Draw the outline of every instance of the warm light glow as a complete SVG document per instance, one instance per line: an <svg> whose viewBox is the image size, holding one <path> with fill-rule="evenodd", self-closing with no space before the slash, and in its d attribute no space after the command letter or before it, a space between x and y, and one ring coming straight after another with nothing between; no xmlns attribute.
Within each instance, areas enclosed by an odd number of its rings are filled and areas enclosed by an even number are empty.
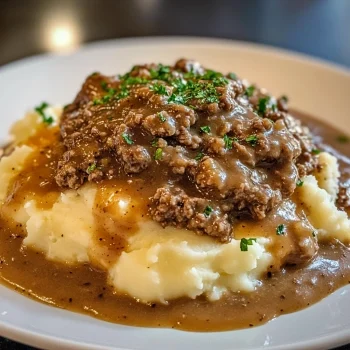
<svg viewBox="0 0 350 350"><path fill-rule="evenodd" d="M53 30L52 35L52 43L55 47L60 48L68 47L72 44L73 40L73 36L71 31L66 27L58 27Z"/></svg>
<svg viewBox="0 0 350 350"><path fill-rule="evenodd" d="M50 51L64 51L72 49L76 47L79 43L80 39L77 32L74 27L75 26L69 25L51 25L48 32L49 34L47 40L47 46Z"/></svg>

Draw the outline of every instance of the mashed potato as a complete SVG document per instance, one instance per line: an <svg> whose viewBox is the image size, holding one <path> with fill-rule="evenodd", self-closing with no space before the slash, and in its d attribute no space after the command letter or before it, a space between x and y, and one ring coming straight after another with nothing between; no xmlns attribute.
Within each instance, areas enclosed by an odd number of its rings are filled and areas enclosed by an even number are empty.
<svg viewBox="0 0 350 350"><path fill-rule="evenodd" d="M318 168L315 172L315 176L318 183L318 186L328 192L333 202L336 200L339 188L339 179L340 175L338 163L337 158L330 154L326 152L321 152L318 157L319 164Z"/></svg>
<svg viewBox="0 0 350 350"><path fill-rule="evenodd" d="M37 130L43 125L42 118L37 112L31 111L25 115L25 117L19 120L13 124L10 130L10 134L14 143L14 144L18 144L24 141L36 133ZM60 117L62 113L62 107L58 106L49 106L42 111L47 115L53 118L53 123L50 125L57 125L59 121Z"/></svg>
<svg viewBox="0 0 350 350"><path fill-rule="evenodd" d="M127 251L123 252L117 263L109 270L112 283L122 291L144 301L158 301L165 302L171 299L184 296L194 298L204 293L212 300L219 299L223 292L228 290L235 291L253 291L262 272L266 271L272 260L271 254L266 251L269 240L261 238L244 252L240 250L240 240L233 240L227 244L222 244L207 236L198 236L189 231L168 227L164 229L154 222L146 222L140 228L139 233L130 238L130 245Z"/></svg>
<svg viewBox="0 0 350 350"><path fill-rule="evenodd" d="M61 194L59 198L50 210L41 210L37 209L34 200L29 201L24 206L29 218L26 222L27 236L24 240L23 243L45 253L48 259L60 261L68 263L89 262L89 251L91 250L92 238L95 223L92 211L96 189L85 186L77 191L68 191Z"/></svg>
<svg viewBox="0 0 350 350"><path fill-rule="evenodd" d="M219 299L225 291L253 291L262 275L274 260L269 248L271 241L262 237L261 232L251 232L251 237L259 238L245 251L240 250L240 240L233 239L230 243L223 244L208 236L198 236L189 231L172 227L163 228L153 221L142 221L136 234L128 238L128 246L117 261L107 264L103 252L96 245L94 238L96 227L96 219L93 214L93 206L97 189L96 183L82 186L78 191L68 190L61 193L51 209L40 209L34 200L24 200L21 208L15 212L7 212L13 219L26 227L27 235L22 244L31 247L44 253L48 259L59 261L69 264L88 262L107 270L110 283L120 292L126 293L145 302L159 301L164 303L174 298L186 296L192 298L205 294L212 300ZM308 218L318 231L320 240L336 238L344 242L350 242L350 223L345 212L339 211L333 202L338 191L339 170L336 158L323 152L320 156L320 171L313 176L308 176L303 179L303 185L297 189L297 195L304 204ZM10 156L2 158L0 162L0 199L4 204L11 179L19 173L26 159L32 151L30 147L22 145L16 147ZM29 114L12 128L15 144L20 144L33 134L38 126L38 114L34 112ZM114 196L115 209L108 212L117 221L122 207L124 211L132 210L130 199ZM45 111L59 118L59 109Z"/></svg>
<svg viewBox="0 0 350 350"><path fill-rule="evenodd" d="M350 242L350 222L347 216L346 212L338 210L331 195L325 190L319 187L316 178L310 175L303 178L304 184L297 190L307 212L308 218L313 226L318 230L319 240L328 240L332 238L336 238L345 243Z"/></svg>
<svg viewBox="0 0 350 350"><path fill-rule="evenodd" d="M5 201L9 185L11 181L22 169L25 161L32 151L30 147L25 145L18 147L12 152L10 156L6 156L1 159L0 164L0 203Z"/></svg>

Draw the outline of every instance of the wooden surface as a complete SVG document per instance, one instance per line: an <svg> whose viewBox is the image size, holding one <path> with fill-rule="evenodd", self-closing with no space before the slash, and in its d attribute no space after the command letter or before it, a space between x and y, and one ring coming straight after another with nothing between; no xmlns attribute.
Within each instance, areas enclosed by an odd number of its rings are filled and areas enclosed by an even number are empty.
<svg viewBox="0 0 350 350"><path fill-rule="evenodd" d="M202 0L127 0L123 1L113 0L0 0L0 65L31 55L60 49L66 45L77 46L83 43L105 39L136 36L171 35L185 35L227 38L262 43L301 52L331 61L350 68L350 0L247 0L243 1L225 0L206 1ZM30 348L0 337L0 350L22 350ZM350 349L350 345L338 349ZM67 36L67 27L72 37Z"/></svg>

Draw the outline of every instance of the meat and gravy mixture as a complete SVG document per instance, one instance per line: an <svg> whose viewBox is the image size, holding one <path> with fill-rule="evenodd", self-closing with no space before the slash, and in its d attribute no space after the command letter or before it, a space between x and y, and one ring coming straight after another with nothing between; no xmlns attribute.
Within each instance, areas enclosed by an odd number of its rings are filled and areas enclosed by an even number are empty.
<svg viewBox="0 0 350 350"><path fill-rule="evenodd" d="M85 313L113 322L134 325L168 327L198 331L223 330L257 326L278 315L298 310L316 302L341 286L350 283L350 251L348 246L335 239L319 243L316 230L306 217L307 211L296 194L306 176L320 171L319 154L325 151L337 157L340 168L339 188L335 206L350 215L350 144L347 136L309 117L288 109L288 99L285 95L276 99L264 90L239 78L233 72L226 75L205 68L195 61L181 59L172 66L153 64L135 66L123 76L105 76L97 72L88 76L75 100L65 107L59 125L53 126L51 118L43 113L43 105L36 109L43 117L43 127L26 142L39 148L26 162L23 169L11 183L6 205L15 205L21 196L44 194L46 199L37 205L50 209L62 190L77 190L88 183L97 184L98 190L93 213L99 220L96 244L107 246L116 260L127 245L127 237L137 230L139 220L146 217L165 227L169 226L186 229L196 235L205 235L225 245L233 239L241 239L241 250L247 252L256 239L248 235L250 228L261 227L264 238L275 237L271 248L276 258L252 293L227 293L217 301L208 301L203 295L195 299L179 298L163 303L153 302L145 303L116 291L106 283L106 273L91 264L70 265L48 260L39 252L23 246L22 241L26 235L25 228L5 218L1 218L0 247L0 275L3 282L24 294L62 308ZM117 237L110 237L104 226L102 196L105 186L115 186L138 198L137 209L115 224L124 233ZM234 236L237 227L246 228L246 237Z"/></svg>

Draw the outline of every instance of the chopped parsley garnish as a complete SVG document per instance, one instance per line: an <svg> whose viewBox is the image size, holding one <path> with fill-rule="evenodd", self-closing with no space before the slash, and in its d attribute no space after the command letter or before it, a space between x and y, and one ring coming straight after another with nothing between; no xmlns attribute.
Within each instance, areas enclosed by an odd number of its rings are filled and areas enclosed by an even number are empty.
<svg viewBox="0 0 350 350"><path fill-rule="evenodd" d="M108 91L108 87L107 82L103 81L101 81L101 86L104 91Z"/></svg>
<svg viewBox="0 0 350 350"><path fill-rule="evenodd" d="M161 64L159 64L156 69L150 69L151 79L155 79L159 80L168 81L170 78L170 66L165 66Z"/></svg>
<svg viewBox="0 0 350 350"><path fill-rule="evenodd" d="M168 96L168 93L166 89L165 85L156 83L150 86L150 90L154 91L156 94Z"/></svg>
<svg viewBox="0 0 350 350"><path fill-rule="evenodd" d="M233 80L237 80L237 75L235 73L231 72L228 74L228 77Z"/></svg>
<svg viewBox="0 0 350 350"><path fill-rule="evenodd" d="M222 73L218 72L209 69L207 70L206 70L204 74L200 76L200 79L205 80L211 80L223 77Z"/></svg>
<svg viewBox="0 0 350 350"><path fill-rule="evenodd" d="M216 87L223 86L228 84L228 80L226 78L222 77L218 78L214 78L212 81L214 86Z"/></svg>
<svg viewBox="0 0 350 350"><path fill-rule="evenodd" d="M202 152L200 152L196 155L195 160L198 161L199 161L204 157L204 153Z"/></svg>
<svg viewBox="0 0 350 350"><path fill-rule="evenodd" d="M253 96L255 90L255 86L252 85L248 87L245 91L245 95L249 97Z"/></svg>
<svg viewBox="0 0 350 350"><path fill-rule="evenodd" d="M158 112L157 115L161 122L163 123L167 120L162 113L163 112Z"/></svg>
<svg viewBox="0 0 350 350"><path fill-rule="evenodd" d="M350 137L349 137L345 135L340 135L337 137L337 141L340 143L344 143L342 144L350 142Z"/></svg>
<svg viewBox="0 0 350 350"><path fill-rule="evenodd" d="M317 155L321 153L321 150L317 149L312 149L311 153L312 151L312 154Z"/></svg>
<svg viewBox="0 0 350 350"><path fill-rule="evenodd" d="M289 100L288 97L285 95L281 96L280 99L284 101L286 104Z"/></svg>
<svg viewBox="0 0 350 350"><path fill-rule="evenodd" d="M200 131L203 133L208 134L212 131L211 130L210 126L202 126L201 128L200 126Z"/></svg>
<svg viewBox="0 0 350 350"><path fill-rule="evenodd" d="M132 145L134 143L130 136L126 133L124 133L123 132L122 137L126 144L127 143L128 145Z"/></svg>
<svg viewBox="0 0 350 350"><path fill-rule="evenodd" d="M214 84L213 82L209 81L202 81L200 82L189 80L185 86L181 85L180 89L176 87L168 100L169 103L173 102L181 104L186 104L192 100L198 100L202 103L219 103L219 94L216 90L216 87L225 83L221 78L215 81L216 86Z"/></svg>
<svg viewBox="0 0 350 350"><path fill-rule="evenodd" d="M112 97L112 95L108 95L110 94L103 96L101 100L103 102L101 103L106 103L110 101Z"/></svg>
<svg viewBox="0 0 350 350"><path fill-rule="evenodd" d="M162 159L163 152L162 148L157 148L155 152L154 158L155 160L159 160Z"/></svg>
<svg viewBox="0 0 350 350"><path fill-rule="evenodd" d="M103 103L102 99L97 99L96 97L93 101L93 105L99 105L103 104Z"/></svg>
<svg viewBox="0 0 350 350"><path fill-rule="evenodd" d="M129 91L125 88L123 89L114 96L114 98L118 100L126 97L129 95Z"/></svg>
<svg viewBox="0 0 350 350"><path fill-rule="evenodd" d="M208 218L212 212L213 210L213 208L212 207L208 205L207 207L206 205L206 209L205 207L203 214L204 212L204 216Z"/></svg>
<svg viewBox="0 0 350 350"><path fill-rule="evenodd" d="M240 250L243 251L248 251L248 247L249 245L253 245L253 242L255 242L258 240L255 238L242 238L240 242Z"/></svg>
<svg viewBox="0 0 350 350"><path fill-rule="evenodd" d="M54 122L54 118L51 116L47 116L44 111L49 105L46 102L42 102L39 106L35 107L35 111L41 116L44 123L48 125L50 125Z"/></svg>
<svg viewBox="0 0 350 350"><path fill-rule="evenodd" d="M174 79L171 83L171 85L177 89L178 91L182 91L186 88L187 82L184 80L180 78L178 78Z"/></svg>
<svg viewBox="0 0 350 350"><path fill-rule="evenodd" d="M276 234L279 235L284 235L286 233L285 230L285 225L283 224L281 224L277 226L276 230Z"/></svg>
<svg viewBox="0 0 350 350"><path fill-rule="evenodd" d="M298 179L296 183L296 186L299 187L303 186L304 181L303 181L300 179Z"/></svg>
<svg viewBox="0 0 350 350"><path fill-rule="evenodd" d="M157 147L158 146L158 142L159 138L156 138L151 141L151 146L153 147Z"/></svg>
<svg viewBox="0 0 350 350"><path fill-rule="evenodd" d="M172 103L171 102L179 104L185 104L185 100L183 96L179 95L177 95L173 93L169 98L168 101L168 103Z"/></svg>
<svg viewBox="0 0 350 350"><path fill-rule="evenodd" d="M233 143L234 141L238 141L238 139L236 138L229 137L226 133L226 135L224 135L223 139L225 144L225 148L229 150L231 150L233 147Z"/></svg>
<svg viewBox="0 0 350 350"><path fill-rule="evenodd" d="M264 97L266 98L260 98L258 102L258 106L257 111L260 116L263 116L265 114L270 98L268 97Z"/></svg>
<svg viewBox="0 0 350 350"><path fill-rule="evenodd" d="M187 72L184 74L184 78L187 79L195 79L199 77L199 74L195 73L193 69L193 68L192 66L190 72Z"/></svg>
<svg viewBox="0 0 350 350"><path fill-rule="evenodd" d="M258 139L256 135L252 135L248 136L245 140L247 142L252 146L253 146L253 147L257 145Z"/></svg>
<svg viewBox="0 0 350 350"><path fill-rule="evenodd" d="M277 109L277 105L276 104L272 104L271 107L271 108L274 113Z"/></svg>
<svg viewBox="0 0 350 350"><path fill-rule="evenodd" d="M316 237L316 231L312 231L312 236L315 237Z"/></svg>
<svg viewBox="0 0 350 350"><path fill-rule="evenodd" d="M95 163L91 164L87 169L86 172L89 174L91 174L96 168L97 167Z"/></svg>
<svg viewBox="0 0 350 350"><path fill-rule="evenodd" d="M122 79L121 88L127 88L133 85L145 84L149 81L145 78L141 77L137 77L123 76Z"/></svg>

